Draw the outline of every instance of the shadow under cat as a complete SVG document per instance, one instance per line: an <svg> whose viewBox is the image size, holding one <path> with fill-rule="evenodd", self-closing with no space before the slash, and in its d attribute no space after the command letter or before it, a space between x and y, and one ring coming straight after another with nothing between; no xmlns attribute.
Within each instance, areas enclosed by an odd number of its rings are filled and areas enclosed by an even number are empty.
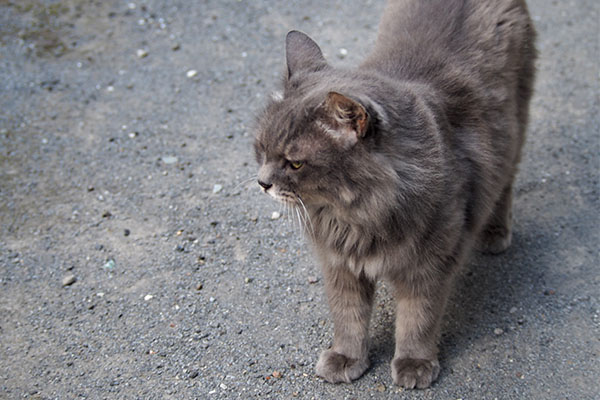
<svg viewBox="0 0 600 400"><path fill-rule="evenodd" d="M457 280L454 293L448 305L444 320L440 342L440 363L443 368L435 385L440 385L448 375L453 374L454 360L462 358L472 346L492 347L490 340L497 336L508 334L536 318L537 303L544 301L543 297L553 293L551 289L546 289L544 280L546 260L551 256L548 250L554 247L554 237L532 221L526 221L526 225L521 226L517 220L512 245L503 254L493 255L474 251ZM394 342L394 309L390 294L384 283L379 289L372 321L370 356L371 363L370 370L382 366L387 367L394 355L393 348L389 344Z"/></svg>

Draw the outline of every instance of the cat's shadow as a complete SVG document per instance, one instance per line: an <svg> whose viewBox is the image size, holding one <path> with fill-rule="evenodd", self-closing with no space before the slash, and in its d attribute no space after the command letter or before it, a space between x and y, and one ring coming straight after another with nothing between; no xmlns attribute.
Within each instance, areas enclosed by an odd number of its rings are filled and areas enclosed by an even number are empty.
<svg viewBox="0 0 600 400"><path fill-rule="evenodd" d="M519 326L534 318L528 311L545 290L543 265L547 265L544 261L548 253L547 248L552 245L551 235L540 237L540 231L535 229L535 224L528 221L528 229L522 228L514 233L512 245L506 252L498 255L487 255L474 252L455 286L454 293L449 302L443 322L439 356L442 370L438 381L442 380L449 372L447 367L462 356L475 343L492 339L498 333L497 329L508 330L512 326ZM370 358L372 368L378 368L383 364L388 365L394 356L394 309L390 294L383 283L378 289L378 300L372 321Z"/></svg>

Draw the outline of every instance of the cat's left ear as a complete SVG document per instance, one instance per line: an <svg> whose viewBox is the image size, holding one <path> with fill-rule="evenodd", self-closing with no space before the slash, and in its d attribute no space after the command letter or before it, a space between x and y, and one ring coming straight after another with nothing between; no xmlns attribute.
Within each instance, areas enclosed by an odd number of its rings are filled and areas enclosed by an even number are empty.
<svg viewBox="0 0 600 400"><path fill-rule="evenodd" d="M341 140L347 145L354 145L358 140L366 135L369 123L369 116L367 111L361 103L348 97L336 92L329 92L324 103L326 113L330 118L328 133L333 134L337 140Z"/></svg>
<svg viewBox="0 0 600 400"><path fill-rule="evenodd" d="M319 47L310 37L303 33L298 31L291 31L287 34L286 41L286 59L288 71L288 79L292 77L297 71L306 70L317 71L326 67L327 63Z"/></svg>

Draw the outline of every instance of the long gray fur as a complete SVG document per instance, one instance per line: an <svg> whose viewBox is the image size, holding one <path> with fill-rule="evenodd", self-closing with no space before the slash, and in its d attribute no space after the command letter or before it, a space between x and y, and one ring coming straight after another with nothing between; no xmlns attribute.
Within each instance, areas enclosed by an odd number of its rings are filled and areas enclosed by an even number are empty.
<svg viewBox="0 0 600 400"><path fill-rule="evenodd" d="M440 324L455 275L474 246L496 254L510 246L512 186L523 145L534 78L535 34L525 3L519 0L403 0L388 2L373 51L357 69L343 70L328 65L317 45L302 32L289 32L286 43L287 70L282 98L272 99L258 119L255 147L259 168L259 182L267 194L300 210L306 223L306 230L321 263L334 327L333 346L322 353L316 367L317 374L330 382L349 382L361 376L368 366L368 330L376 279L386 279L395 294L396 308L395 354L391 364L394 383L409 388L427 388L436 378L440 369L437 357Z"/></svg>

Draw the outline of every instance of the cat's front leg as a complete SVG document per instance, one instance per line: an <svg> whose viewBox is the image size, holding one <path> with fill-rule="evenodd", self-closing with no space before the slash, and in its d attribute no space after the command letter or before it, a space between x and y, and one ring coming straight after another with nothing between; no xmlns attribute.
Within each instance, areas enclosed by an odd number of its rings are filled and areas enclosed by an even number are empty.
<svg viewBox="0 0 600 400"><path fill-rule="evenodd" d="M316 374L331 383L350 382L360 377L369 366L368 353L368 329L372 306L375 286L373 282L363 276L357 277L345 267L323 267L325 287L334 324L334 338L332 347L322 352L316 367Z"/></svg>
<svg viewBox="0 0 600 400"><path fill-rule="evenodd" d="M434 285L427 290L420 293L407 289L404 284L396 284L395 293L396 300L395 353L391 366L394 383L409 389L417 388L421 389L429 387L439 374L440 368L437 356L437 343L439 332L439 328L447 297L448 288Z"/></svg>

